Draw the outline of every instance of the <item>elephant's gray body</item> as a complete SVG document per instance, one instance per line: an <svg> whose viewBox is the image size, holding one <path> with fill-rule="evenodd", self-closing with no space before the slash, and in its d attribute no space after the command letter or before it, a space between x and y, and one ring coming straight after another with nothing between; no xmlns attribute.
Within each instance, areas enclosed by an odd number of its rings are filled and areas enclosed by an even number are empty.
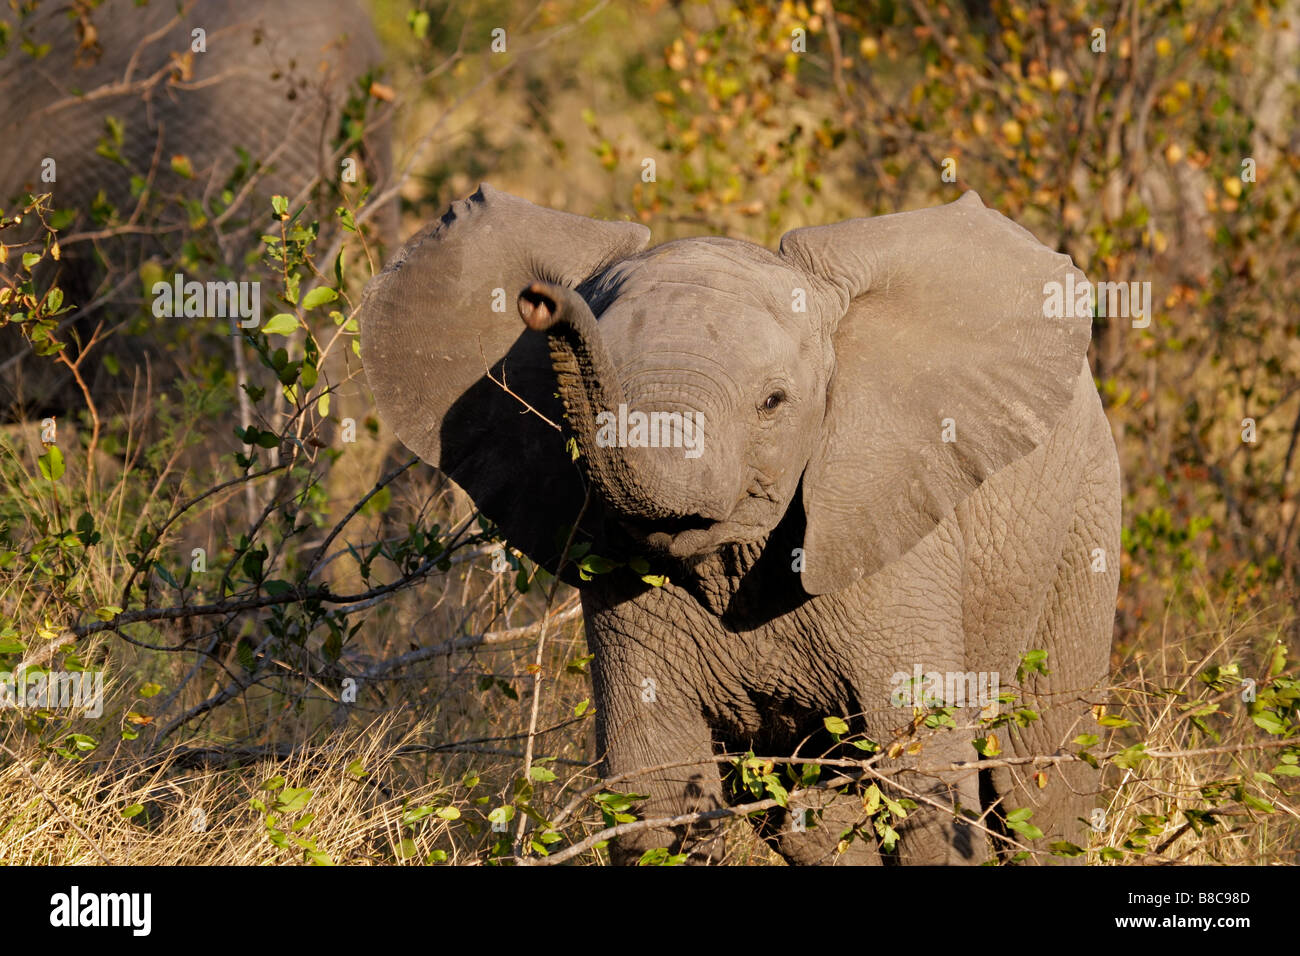
<svg viewBox="0 0 1300 956"><path fill-rule="evenodd" d="M789 232L778 253L723 238L680 240L644 251L646 230L544 210L486 187L409 242L367 290L361 317L362 353L381 414L406 444L462 486L513 545L582 587L604 768L621 789L647 794L642 813L661 819L746 798L723 789L718 753L816 757L836 746L823 724L833 716L886 749L887 790L917 801L892 852L870 830L837 853L842 832L864 822L859 795L809 791L821 823L796 831L785 811L769 814L762 831L790 862L978 862L1008 850L1005 814L1027 809L1046 842L1086 843L1082 821L1098 789L1095 771L1077 760L1035 768L1016 759L1055 752L1094 726L1090 701L1106 674L1118 577L1120 489L1115 447L1086 363L1091 308L1052 309L1048 290L1086 282L1072 263L969 195L948 206ZM953 715L956 730L914 733L914 712L890 699L914 673L991 675L1040 720L995 729L1004 755L980 763L971 741L990 733L974 706ZM699 453L609 438L600 415L622 407L657 414L699 413ZM561 563L560 544L580 514L576 540L613 561L645 560L669 582L654 588L625 567L582 583ZM650 847L681 847L706 858L719 849L709 826L628 832L615 843L614 858L628 862ZM1048 673L1016 678L1023 654L1046 650ZM522 335L500 306L519 289ZM571 461L565 434L575 439L581 460ZM861 758L862 751L841 743L838 755Z"/></svg>
<svg viewBox="0 0 1300 956"><path fill-rule="evenodd" d="M891 742L912 719L912 710L891 706L892 675L923 671L998 674L1002 688L1011 690L1022 652L1046 649L1052 674L1028 682L1019 702L1042 713L1042 721L1014 734L999 730L1008 756L1052 753L1095 726L1088 708L1107 676L1120 541L1117 455L1092 377L1084 367L1071 408L1046 444L989 480L903 558L841 592L807 598L789 572L795 537L772 536L773 559L735 598L738 571L751 570L744 556L702 567L690 579L636 592L596 585L583 589L583 602L598 689L601 748L614 774L700 757L710 761L631 781L627 787L652 795L646 812L661 816L727 804L713 755L720 750L776 755L821 753L809 744L827 715L862 715L849 723L875 742ZM906 783L924 792L951 787L960 806L981 813L997 798L1006 810L1030 808L1046 839L1086 844L1086 818L1096 802L1096 776L1083 764L1048 768L1045 788L1028 780L1036 768L990 770L982 800L976 769ZM899 859L912 863L973 863L991 857L990 840L978 827L954 827L954 816L931 809L900 828ZM780 852L793 862L881 862L877 846L857 840L842 857L834 849L857 806L828 812L820 827L794 834L784 813L768 821ZM978 760L971 742L987 730L932 735L912 763L925 768ZM661 833L624 839L624 856L665 843ZM728 615L714 612L729 599L758 608ZM978 719L976 706L956 715L959 727ZM1093 571L1096 548L1107 554L1106 572ZM792 604L789 610L769 619L763 609Z"/></svg>

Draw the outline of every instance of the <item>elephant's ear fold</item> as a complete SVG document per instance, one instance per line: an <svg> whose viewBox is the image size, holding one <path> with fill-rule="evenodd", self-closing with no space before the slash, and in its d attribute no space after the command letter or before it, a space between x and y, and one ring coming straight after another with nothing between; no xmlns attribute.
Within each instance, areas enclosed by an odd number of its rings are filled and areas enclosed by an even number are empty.
<svg viewBox="0 0 1300 956"><path fill-rule="evenodd" d="M410 450L440 469L466 491L483 513L502 528L510 543L545 565L558 553L557 530L574 519L583 501L578 476L558 429L563 414L544 336L526 330L515 304L520 291L538 280L575 289L646 245L650 232L640 224L598 221L537 206L484 184L473 196L453 204L441 220L410 239L365 291L359 319L363 364L382 419Z"/></svg>
<svg viewBox="0 0 1300 956"><path fill-rule="evenodd" d="M810 276L835 356L823 432L802 480L806 525L803 585L810 594L831 593L904 555L987 478L1043 443L1069 405L1090 338L1091 309L1084 277L1066 255L1056 254L969 192L951 205L792 231L781 239L781 255Z"/></svg>

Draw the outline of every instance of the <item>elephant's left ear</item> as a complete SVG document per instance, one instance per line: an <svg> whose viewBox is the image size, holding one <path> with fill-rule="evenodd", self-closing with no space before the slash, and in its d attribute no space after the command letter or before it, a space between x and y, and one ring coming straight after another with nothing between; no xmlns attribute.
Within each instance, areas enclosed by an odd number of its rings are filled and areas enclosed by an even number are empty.
<svg viewBox="0 0 1300 956"><path fill-rule="evenodd" d="M804 587L811 595L837 590L899 558L928 534L987 478L1041 444L1068 407L1086 355L1092 312L1080 297L1086 280L1066 255L1055 253L969 192L953 204L929 209L792 231L782 238L780 254L808 276L832 343L836 366L828 386L826 422L802 481L806 521Z"/></svg>

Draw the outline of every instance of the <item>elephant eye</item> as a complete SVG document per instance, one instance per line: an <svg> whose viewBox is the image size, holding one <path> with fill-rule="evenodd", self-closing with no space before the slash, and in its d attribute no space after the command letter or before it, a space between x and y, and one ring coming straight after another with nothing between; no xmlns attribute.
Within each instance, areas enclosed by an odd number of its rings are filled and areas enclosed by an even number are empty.
<svg viewBox="0 0 1300 956"><path fill-rule="evenodd" d="M786 400L786 394L780 390L775 390L767 396L762 405L763 410L769 412L773 411Z"/></svg>

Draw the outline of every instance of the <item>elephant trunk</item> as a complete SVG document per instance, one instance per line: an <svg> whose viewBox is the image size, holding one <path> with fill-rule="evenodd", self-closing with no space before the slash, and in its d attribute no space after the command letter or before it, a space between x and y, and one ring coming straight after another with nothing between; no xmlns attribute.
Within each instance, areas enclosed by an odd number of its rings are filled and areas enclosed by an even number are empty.
<svg viewBox="0 0 1300 956"><path fill-rule="evenodd" d="M682 517L686 509L673 507L664 477L642 447L621 447L597 441L597 414L616 411L627 399L598 331L596 320L585 300L572 289L535 282L520 293L517 306L528 328L546 333L562 401L590 476L604 498L620 515L640 520L662 520Z"/></svg>

